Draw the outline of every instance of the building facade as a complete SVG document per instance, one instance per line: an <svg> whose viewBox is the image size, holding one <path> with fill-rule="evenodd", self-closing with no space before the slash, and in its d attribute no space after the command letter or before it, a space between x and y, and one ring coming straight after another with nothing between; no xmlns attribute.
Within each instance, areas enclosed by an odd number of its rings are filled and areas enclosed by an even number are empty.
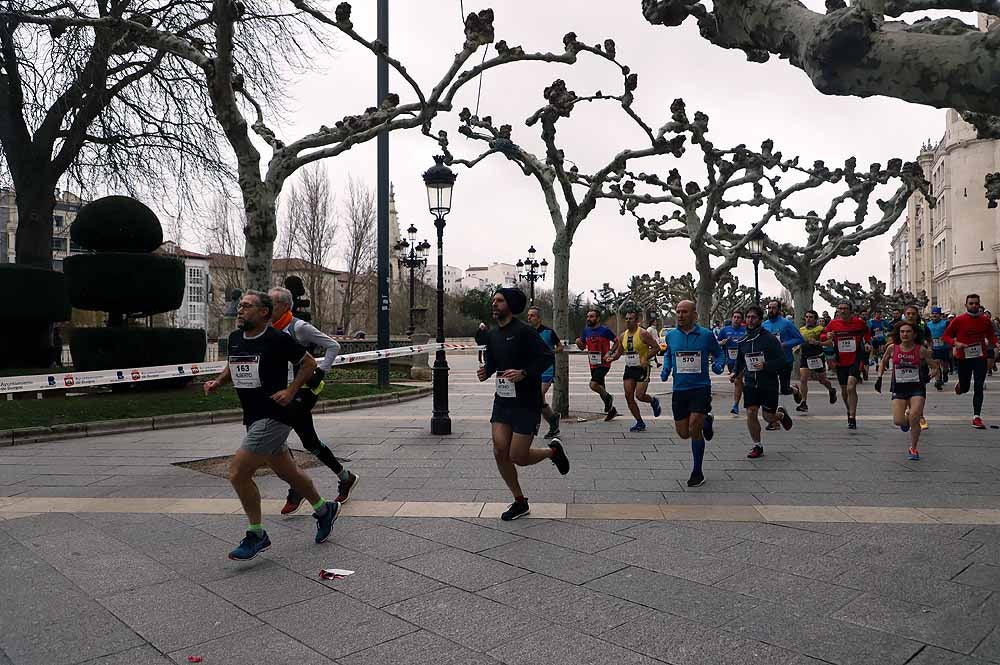
<svg viewBox="0 0 1000 665"><path fill-rule="evenodd" d="M176 327L207 330L209 321L209 294L210 256L184 249L171 241L166 241L155 253L173 256L183 260L185 267L185 283L184 298L180 307L174 312L167 315L168 323Z"/></svg>
<svg viewBox="0 0 1000 665"><path fill-rule="evenodd" d="M52 269L62 271L62 261L68 256L85 251L70 241L70 228L78 212L87 202L72 193L56 190L56 206L53 216L53 229L52 248L53 252ZM10 188L1 188L0 193L0 263L16 263L15 241L18 224L18 216L15 191Z"/></svg>

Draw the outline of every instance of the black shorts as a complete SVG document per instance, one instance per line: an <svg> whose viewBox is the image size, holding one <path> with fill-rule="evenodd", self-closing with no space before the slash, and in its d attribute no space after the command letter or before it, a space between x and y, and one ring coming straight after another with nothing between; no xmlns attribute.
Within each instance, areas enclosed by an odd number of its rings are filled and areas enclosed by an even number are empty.
<svg viewBox="0 0 1000 665"><path fill-rule="evenodd" d="M744 408L759 406L765 411L772 413L777 410L779 402L779 384L771 386L744 386L743 396L744 402Z"/></svg>
<svg viewBox="0 0 1000 665"><path fill-rule="evenodd" d="M926 388L924 383L920 382L911 382L898 384L893 380L891 386L892 399L895 400L899 399L904 400L914 397L921 397L926 398Z"/></svg>
<svg viewBox="0 0 1000 665"><path fill-rule="evenodd" d="M810 369L807 364L808 358L801 356L799 362L799 369L814 372L818 374L822 374L826 372L826 368L827 362L823 355L813 356L820 359L822 364L818 369Z"/></svg>
<svg viewBox="0 0 1000 665"><path fill-rule="evenodd" d="M519 406L515 404L507 404L505 400L495 398L490 422L510 425L514 433L525 435L534 435L541 421L541 408Z"/></svg>
<svg viewBox="0 0 1000 665"><path fill-rule="evenodd" d="M623 380L632 380L641 383L649 382L650 378L650 365L645 366L625 367L623 375Z"/></svg>
<svg viewBox="0 0 1000 665"><path fill-rule="evenodd" d="M860 379L860 369L858 364L856 363L849 366L837 366L836 371L839 385L844 386L848 385L848 379L853 376L856 379Z"/></svg>
<svg viewBox="0 0 1000 665"><path fill-rule="evenodd" d="M711 403L712 397L711 388L707 387L703 387L677 391L672 392L672 408L673 416L675 421L682 421L687 420L692 413L696 413L707 414L711 412Z"/></svg>
<svg viewBox="0 0 1000 665"><path fill-rule="evenodd" d="M950 347L932 348L932 358L936 360L943 361L949 361L951 356L950 353Z"/></svg>
<svg viewBox="0 0 1000 665"><path fill-rule="evenodd" d="M604 386L606 377L611 367L604 366L590 367L591 377L591 382Z"/></svg>

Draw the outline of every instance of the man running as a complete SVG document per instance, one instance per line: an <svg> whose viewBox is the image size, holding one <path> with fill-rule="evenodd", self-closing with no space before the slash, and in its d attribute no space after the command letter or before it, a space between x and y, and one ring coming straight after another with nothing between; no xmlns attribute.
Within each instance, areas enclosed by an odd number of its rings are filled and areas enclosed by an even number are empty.
<svg viewBox="0 0 1000 665"><path fill-rule="evenodd" d="M932 307L930 320L925 323L929 334L933 359L937 361L941 369L939 375L934 384L936 389L941 391L944 384L948 382L948 376L951 369L951 350L942 338L949 322L942 317L942 311L940 307Z"/></svg>
<svg viewBox="0 0 1000 665"><path fill-rule="evenodd" d="M780 381L779 374L783 369L786 361L779 340L762 327L763 311L755 305L746 310L747 336L740 344L736 370L729 378L733 383L741 376L744 382L744 406L746 410L748 429L753 445L747 457L753 459L761 457L764 451L761 441L761 428L757 411L762 411L764 419L770 424L778 423L788 431L792 426L792 419L784 408L778 405Z"/></svg>
<svg viewBox="0 0 1000 665"><path fill-rule="evenodd" d="M549 431L544 435L544 439L552 439L560 434L560 417L545 400L547 393L551 387L554 377L555 366L553 362L542 374L541 381L541 390L543 403L542 416L549 425ZM562 353L564 349L562 342L555 331L542 323L542 317L540 307L532 305L527 311L527 321L539 334L548 347L555 353Z"/></svg>
<svg viewBox="0 0 1000 665"><path fill-rule="evenodd" d="M726 353L726 364L730 374L734 373L740 342L746 337L746 329L743 323L743 313L737 310L732 313L730 324L722 328L718 336L720 344ZM734 383L734 402L730 412L735 416L739 416L739 404L743 389L742 380L737 379Z"/></svg>
<svg viewBox="0 0 1000 665"><path fill-rule="evenodd" d="M886 343L888 333L892 328L888 321L884 320L881 310L876 309L867 324L871 334L872 358L877 361L882 357Z"/></svg>
<svg viewBox="0 0 1000 665"><path fill-rule="evenodd" d="M688 299L677 304L677 327L668 333L661 379L666 382L672 370L674 375L674 389L672 395L672 408L676 432L683 439L691 439L693 465L691 474L687 483L688 487L698 487L705 483L702 467L706 441L713 438L713 417L711 413L712 388L708 369L710 356L713 360L712 369L717 374L722 374L725 358L722 349L712 331L697 324L696 304Z"/></svg>
<svg viewBox="0 0 1000 665"><path fill-rule="evenodd" d="M926 398L926 388L921 376L921 365L928 362L934 365L934 375L939 373L937 362L933 360L931 351L925 347L916 343L916 326L904 319L893 328L892 341L883 355L879 369L879 375L875 383L875 391L881 394L883 375L891 361L892 367L891 385L892 403L892 411L894 422L902 431L910 433L910 445L907 459L915 461L920 459L918 444L922 429L920 425Z"/></svg>
<svg viewBox="0 0 1000 665"><path fill-rule="evenodd" d="M274 305L270 323L273 327L288 334L305 349L322 349L324 354L303 390L299 391L289 406L293 416L290 423L306 449L314 455L338 476L338 494L336 501L341 504L346 503L359 481L358 475L344 468L328 446L321 441L315 429L311 412L325 386L323 378L330 369L340 350L340 344L308 322L292 316L293 295L287 288L275 287L267 292ZM303 498L290 486L285 504L280 511L282 515L289 515L299 511ZM297 368L293 365L288 366L288 383L292 383Z"/></svg>
<svg viewBox="0 0 1000 665"><path fill-rule="evenodd" d="M291 430L291 414L287 407L313 374L316 367L315 359L289 336L268 325L274 308L270 297L264 292L249 291L242 296L238 306L237 325L242 329L230 333L228 364L219 377L204 384L205 394L211 393L231 380L241 403L246 434L230 465L230 481L238 495L249 522L248 530L240 545L228 555L232 560L249 560L270 547L271 542L262 524L261 496L253 478L257 469L267 466L313 506L317 527L314 542L321 543L327 540L340 510L340 503L325 501L317 491L311 479L299 468L290 455L286 442ZM299 367L290 386L287 381L288 362Z"/></svg>
<svg viewBox="0 0 1000 665"><path fill-rule="evenodd" d="M541 377L553 362L553 350L531 326L513 317L523 311L527 301L525 294L516 288L500 288L493 294L491 310L498 327L490 329L484 353L484 363L477 372L479 380L484 381L496 373L496 385L491 424L494 457L501 476L513 495L513 502L501 516L502 521L511 521L530 513L529 505L519 484L516 466L527 466L551 459L562 476L569 472L570 464L559 439L553 438L546 449L531 448L533 437L540 421L542 406Z"/></svg>
<svg viewBox="0 0 1000 665"><path fill-rule="evenodd" d="M625 313L626 328L618 337L606 357L606 361L610 363L625 355L626 363L623 376L623 386L628 407L636 423L628 430L632 432L644 432L646 427L637 403L639 401L650 404L655 418L661 415L661 407L658 398L648 395L648 385L650 378L650 361L658 346L656 341L647 330L640 328L638 324L638 312L633 309Z"/></svg>
<svg viewBox="0 0 1000 665"><path fill-rule="evenodd" d="M870 331L865 321L854 315L852 305L845 301L837 305L837 318L833 320L825 328L820 338L828 347L832 347L836 354L836 372L841 391L841 396L847 411L848 429L855 430L857 426L856 414L858 401L857 384L860 377L858 355L859 349L866 348L870 351Z"/></svg>
<svg viewBox="0 0 1000 665"><path fill-rule="evenodd" d="M996 347L997 339L992 323L982 313L979 294L968 294L965 301L966 312L954 318L947 327L942 337L943 341L952 347L957 366L958 380L955 390L956 394L961 395L969 391L970 379L973 383L973 407L974 415L972 426L977 429L987 429L981 417L981 411L984 399L984 385L987 371L986 346Z"/></svg>
<svg viewBox="0 0 1000 665"><path fill-rule="evenodd" d="M811 379L816 381L828 389L830 404L835 404L837 399L837 392L833 387L826 375L826 365L823 346L820 340L824 327L819 324L817 312L809 309L804 315L805 323L799 330L804 340L800 350L799 371L799 382L797 389L801 397L801 403L795 408L799 412L808 412L808 384Z"/></svg>
<svg viewBox="0 0 1000 665"><path fill-rule="evenodd" d="M613 404L614 398L605 390L606 377L610 369L610 364L606 362L606 356L616 338L613 332L600 322L600 314L598 310L591 308L586 315L587 324L582 333L576 340L576 344L579 349L587 351L591 377L589 386L591 390L599 395L604 405L605 421L610 421L619 414Z"/></svg>
<svg viewBox="0 0 1000 665"><path fill-rule="evenodd" d="M765 330L773 335L780 341L786 363L779 369L780 395L792 395L795 402L800 404L801 400L797 387L793 388L791 384L791 374L794 367L793 349L803 343L803 338L793 322L783 316L781 302L772 299L767 305L767 318L762 324ZM768 428L775 431L779 426L776 421L770 423Z"/></svg>
<svg viewBox="0 0 1000 665"><path fill-rule="evenodd" d="M648 316L649 324L646 329L649 334L656 342L656 344L652 358L652 362L659 368L661 363L658 357L661 353L660 340L660 322L658 317L651 312Z"/></svg>

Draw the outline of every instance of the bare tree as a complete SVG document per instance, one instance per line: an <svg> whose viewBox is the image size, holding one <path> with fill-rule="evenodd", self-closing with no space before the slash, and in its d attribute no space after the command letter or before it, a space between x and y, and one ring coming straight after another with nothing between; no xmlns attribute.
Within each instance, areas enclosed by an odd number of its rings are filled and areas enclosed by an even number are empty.
<svg viewBox="0 0 1000 665"><path fill-rule="evenodd" d="M300 171L299 182L293 185L287 198L286 219L292 220L287 229L291 249L301 258L312 264L306 276L306 286L310 294L313 320L318 325L329 324L325 310L327 280L323 271L333 250L337 224L335 214L335 197L331 188L326 167L320 162Z"/></svg>
<svg viewBox="0 0 1000 665"><path fill-rule="evenodd" d="M341 218L343 226L343 257L347 266L347 282L342 304L341 323L345 331L349 333L354 312L357 306L370 300L370 284L376 261L376 208L374 192L360 180L349 177L345 188Z"/></svg>
<svg viewBox="0 0 1000 665"><path fill-rule="evenodd" d="M915 305L922 309L930 302L925 291L921 290L916 294L898 290L886 294L886 284L874 276L869 276L868 281L869 288L865 289L860 283L855 283L848 280L840 281L830 279L825 284L817 284L816 287L822 297L834 306L840 302L850 302L855 311L881 312L885 315L890 315L893 310L902 310L909 305Z"/></svg>
<svg viewBox="0 0 1000 665"><path fill-rule="evenodd" d="M207 219L196 226L198 238L205 252L210 255L211 263L210 273L211 283L211 295L209 309L209 334L218 335L220 331L212 329L221 318L226 303L233 289L244 289L244 281L245 272L239 252L243 245L240 217L228 194L222 190L214 196L207 212Z"/></svg>

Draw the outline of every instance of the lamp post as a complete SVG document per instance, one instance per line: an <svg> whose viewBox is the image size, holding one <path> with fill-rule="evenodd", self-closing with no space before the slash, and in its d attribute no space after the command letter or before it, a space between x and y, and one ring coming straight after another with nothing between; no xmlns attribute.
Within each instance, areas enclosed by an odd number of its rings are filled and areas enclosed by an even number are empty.
<svg viewBox="0 0 1000 665"><path fill-rule="evenodd" d="M444 156L434 156L435 164L422 175L427 190L429 210L435 218L435 226L437 233L437 342L441 344L445 343L444 330L444 282L443 233L445 225L445 216L450 212L453 186L457 176L444 164ZM451 433L451 422L448 410L448 366L444 350L440 348L436 353L433 369L433 402L431 424L431 433L437 435L446 435Z"/></svg>
<svg viewBox="0 0 1000 665"><path fill-rule="evenodd" d="M535 257L536 253L536 249L532 245L529 249L527 259L519 259L516 264L519 280L528 282L529 286L529 304L534 306L534 288L535 282L545 279L548 263L546 259L542 259L540 263Z"/></svg>
<svg viewBox="0 0 1000 665"><path fill-rule="evenodd" d="M754 280L755 286L756 304L760 306L759 271L759 263L763 254L764 236L758 229L751 236L747 244L749 254L753 262L754 270Z"/></svg>
<svg viewBox="0 0 1000 665"><path fill-rule="evenodd" d="M409 299L410 303L409 324L407 331L408 336L412 335L415 329L414 318L415 296L415 270L421 268L426 264L430 243L424 240L417 244L416 239L417 228L411 224L407 231L408 239L401 239L394 247L399 263L409 269Z"/></svg>

